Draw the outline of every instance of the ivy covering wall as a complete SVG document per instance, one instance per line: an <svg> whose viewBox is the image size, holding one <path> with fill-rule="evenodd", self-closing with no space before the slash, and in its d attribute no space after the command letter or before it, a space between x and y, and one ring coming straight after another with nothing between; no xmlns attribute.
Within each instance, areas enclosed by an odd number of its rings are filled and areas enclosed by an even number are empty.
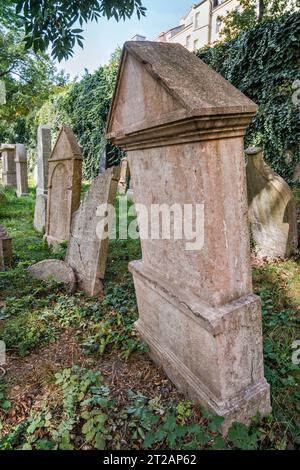
<svg viewBox="0 0 300 470"><path fill-rule="evenodd" d="M253 29L243 32L234 40L228 43L219 44L212 48L199 51L197 56L217 71L259 105L259 112L252 122L248 130L246 138L246 145L257 145L263 148L266 160L270 166L290 183L293 183L293 173L300 160L300 80L300 50L300 12L292 15L286 15L274 21L265 22Z"/></svg>
<svg viewBox="0 0 300 470"><path fill-rule="evenodd" d="M115 86L120 57L120 50L116 50L107 66L100 67L93 75L87 72L80 81L71 83L58 93L50 97L41 108L30 113L26 120L26 142L29 149L32 165L35 161L37 128L39 124L50 124L54 141L61 126L65 124L70 125L83 149L84 159L83 171L85 179L90 179L96 176L98 172L100 155L106 149L108 156L108 166L118 163L122 155L120 150L106 142L105 137L106 123L111 100Z"/></svg>

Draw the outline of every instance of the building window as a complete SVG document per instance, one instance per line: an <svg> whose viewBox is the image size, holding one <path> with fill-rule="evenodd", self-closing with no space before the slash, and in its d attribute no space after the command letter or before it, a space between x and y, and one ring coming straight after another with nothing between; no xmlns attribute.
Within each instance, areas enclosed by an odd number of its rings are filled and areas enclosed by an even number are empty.
<svg viewBox="0 0 300 470"><path fill-rule="evenodd" d="M225 0L213 0L213 8L215 8L222 4Z"/></svg>
<svg viewBox="0 0 300 470"><path fill-rule="evenodd" d="M191 36L190 35L186 37L186 48L190 49L188 48L190 48Z"/></svg>
<svg viewBox="0 0 300 470"><path fill-rule="evenodd" d="M195 29L198 29L200 24L200 12L198 12L197 14L196 12L195 19Z"/></svg>
<svg viewBox="0 0 300 470"><path fill-rule="evenodd" d="M219 33L221 29L222 25L222 21L218 18L216 21L216 33Z"/></svg>
<svg viewBox="0 0 300 470"><path fill-rule="evenodd" d="M195 39L193 45L194 51L197 51L199 48L199 40L197 39Z"/></svg>

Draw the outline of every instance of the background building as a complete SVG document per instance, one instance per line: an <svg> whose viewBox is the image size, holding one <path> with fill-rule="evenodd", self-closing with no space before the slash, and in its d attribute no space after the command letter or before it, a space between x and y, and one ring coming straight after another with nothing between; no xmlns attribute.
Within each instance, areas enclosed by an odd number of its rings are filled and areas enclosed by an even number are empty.
<svg viewBox="0 0 300 470"><path fill-rule="evenodd" d="M155 40L161 42L179 43L186 47L190 51L196 50L206 45L211 44L220 38L220 33L222 29L222 24L219 17L224 16L226 13L235 9L237 10L241 9L239 0L202 0L201 2L194 4L184 17L181 20L179 25L171 29L166 32L162 32Z"/></svg>

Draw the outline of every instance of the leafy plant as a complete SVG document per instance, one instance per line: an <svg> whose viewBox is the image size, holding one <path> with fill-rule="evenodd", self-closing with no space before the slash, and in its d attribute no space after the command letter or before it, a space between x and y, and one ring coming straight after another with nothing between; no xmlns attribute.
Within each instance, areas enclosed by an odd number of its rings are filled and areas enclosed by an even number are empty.
<svg viewBox="0 0 300 470"><path fill-rule="evenodd" d="M198 53L199 58L208 64L259 105L259 112L253 120L248 130L246 138L246 145L262 146L266 160L274 170L291 183L294 170L300 159L300 106L295 104L292 99L294 91L293 84L300 79L299 63L300 55L298 44L300 31L300 12L290 15L285 15L273 21L267 21L247 31L243 31L233 41L218 44L214 47L204 49Z"/></svg>
<svg viewBox="0 0 300 470"><path fill-rule="evenodd" d="M73 50L76 44L83 48L83 29L81 29L84 23L91 21L97 21L103 16L109 19L113 18L117 21L126 19L131 17L136 10L138 18L145 15L146 9L142 4L141 0L30 0L12 0L16 7L16 12L25 28L25 42L26 48L33 48L35 52L46 51L49 45L51 45L53 58L58 60L67 59L73 56ZM80 28L75 26L79 22Z"/></svg>

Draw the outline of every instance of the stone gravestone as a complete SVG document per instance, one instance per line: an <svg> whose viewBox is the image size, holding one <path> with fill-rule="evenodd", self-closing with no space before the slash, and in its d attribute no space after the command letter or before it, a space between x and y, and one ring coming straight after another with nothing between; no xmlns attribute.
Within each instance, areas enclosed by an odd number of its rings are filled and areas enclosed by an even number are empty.
<svg viewBox="0 0 300 470"><path fill-rule="evenodd" d="M15 160L16 168L16 172L17 190L16 192L18 197L27 196L28 194L28 185L27 162L27 154L25 146L22 144L16 144Z"/></svg>
<svg viewBox="0 0 300 470"><path fill-rule="evenodd" d="M4 144L0 146L0 151L2 155L2 164L3 170L2 175L2 179L4 187L11 187L16 188L17 184L16 177L16 169L15 156L16 146L13 144Z"/></svg>
<svg viewBox="0 0 300 470"><path fill-rule="evenodd" d="M126 194L128 181L128 162L127 158L123 158L121 161L120 170L120 178L118 186L118 193L123 195Z"/></svg>
<svg viewBox="0 0 300 470"><path fill-rule="evenodd" d="M9 236L6 230L3 226L0 226L0 271L4 271L6 267L10 266L12 261L12 240Z"/></svg>
<svg viewBox="0 0 300 470"><path fill-rule="evenodd" d="M67 265L64 261L58 260L44 260L39 262L28 268L28 273L35 279L47 281L52 280L65 284L70 292L73 293L76 291L76 278L73 269Z"/></svg>
<svg viewBox="0 0 300 470"><path fill-rule="evenodd" d="M98 212L100 204L106 208L107 204L114 205L115 201L119 176L119 168L115 167L107 170L104 174L94 179L77 212L74 213L72 222L71 235L66 258L66 263L73 268L76 275L78 288L83 291L92 296L96 296L102 293L103 287L102 282L104 277L108 252L108 238L103 237L105 227L102 226L101 233L98 232L101 225L102 214Z"/></svg>
<svg viewBox="0 0 300 470"><path fill-rule="evenodd" d="M298 245L297 217L296 204L293 194L287 183L264 162L262 150L260 148L255 147L247 149L246 153L248 157L247 168L247 179L249 214L249 220L252 234L258 255L272 259L287 257L294 253Z"/></svg>
<svg viewBox="0 0 300 470"><path fill-rule="evenodd" d="M52 146L51 141L51 127L47 125L41 125L38 127L37 138L37 178L36 201L34 219L34 228L39 232L44 232L46 225L47 200L48 184L48 161L51 154L51 150Z"/></svg>
<svg viewBox="0 0 300 470"><path fill-rule="evenodd" d="M45 240L50 244L54 244L69 240L72 215L78 208L80 203L81 182L82 174L82 155L81 150L70 127L64 126L61 130L49 159L48 196L46 228Z"/></svg>
<svg viewBox="0 0 300 470"><path fill-rule="evenodd" d="M196 213L197 206L204 208L204 227L195 233L199 243L189 245L190 235L184 233L182 239L162 239L158 237L142 237L142 260L130 263L130 269L133 274L139 310L139 319L136 326L142 338L149 344L152 358L161 364L174 383L189 397L201 403L214 413L224 417L223 433L234 420L246 423L259 412L263 416L271 412L269 386L264 377L262 343L261 300L253 294L250 264L250 248L247 215L247 202L244 154L244 133L257 109L255 104L181 45L145 42L125 43L119 77L110 111L107 138L127 152L131 174L135 203L149 210L155 205L189 205ZM144 211L137 211L140 233L145 232Z"/></svg>

